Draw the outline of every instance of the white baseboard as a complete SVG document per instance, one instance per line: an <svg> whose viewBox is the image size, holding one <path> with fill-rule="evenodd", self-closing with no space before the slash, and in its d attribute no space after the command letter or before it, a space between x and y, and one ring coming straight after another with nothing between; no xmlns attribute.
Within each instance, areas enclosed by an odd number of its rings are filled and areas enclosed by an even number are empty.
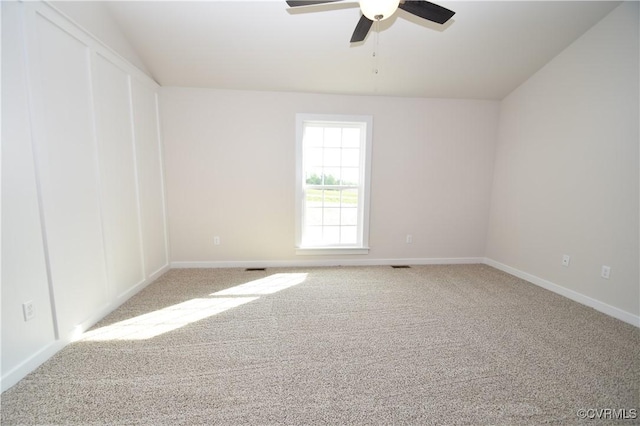
<svg viewBox="0 0 640 426"><path fill-rule="evenodd" d="M69 336L66 336L67 340L71 342L76 340L86 331L99 321L118 308L136 294L145 288L154 281L162 274L170 269L169 265L167 264L157 271L151 274L148 278L126 291L101 309L81 324L76 327Z"/></svg>
<svg viewBox="0 0 640 426"><path fill-rule="evenodd" d="M12 387L26 376L37 368L66 346L70 341L58 340L52 342L34 354L5 374L0 380L0 388L2 392Z"/></svg>
<svg viewBox="0 0 640 426"><path fill-rule="evenodd" d="M485 258L483 263L490 266L539 286L555 293L592 308L598 311L627 323L640 328L640 316L635 315L605 303L541 278L501 263L489 258Z"/></svg>
<svg viewBox="0 0 640 426"><path fill-rule="evenodd" d="M95 313L89 318L70 332L63 335L57 340L51 342L43 348L15 367L0 378L0 387L2 393L17 383L27 375L33 371L67 345L77 339L87 330L97 322L119 307L137 293L143 289L165 272L169 270L169 265L165 265L160 269L152 274L145 280L138 284L121 295L116 299Z"/></svg>
<svg viewBox="0 0 640 426"><path fill-rule="evenodd" d="M179 261L171 263L171 269L192 268L248 268L303 267L342 266L369 266L392 265L419 265L442 264L475 264L484 262L484 258L480 257L467 257L465 258L412 258L390 259L320 259L286 260L281 261L275 260L253 261Z"/></svg>
<svg viewBox="0 0 640 426"><path fill-rule="evenodd" d="M156 271L150 274L148 278L147 279L148 282L152 282L154 281L171 268L170 264L167 261L167 263Z"/></svg>

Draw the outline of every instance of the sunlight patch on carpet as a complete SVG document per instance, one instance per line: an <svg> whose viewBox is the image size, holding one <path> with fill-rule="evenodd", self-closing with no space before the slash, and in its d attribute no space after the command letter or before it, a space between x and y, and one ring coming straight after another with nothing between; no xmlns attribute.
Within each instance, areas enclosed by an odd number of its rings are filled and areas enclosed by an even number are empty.
<svg viewBox="0 0 640 426"><path fill-rule="evenodd" d="M213 293L212 296L230 296L261 295L272 294L301 283L306 279L308 273L280 273L256 280Z"/></svg>
<svg viewBox="0 0 640 426"><path fill-rule="evenodd" d="M146 340L177 329L255 300L264 295L272 294L302 283L307 277L307 273L280 273L242 284L211 294L212 298L196 298L110 325L89 331L80 338L81 341L141 340Z"/></svg>
<svg viewBox="0 0 640 426"><path fill-rule="evenodd" d="M209 317L257 299L259 297L229 297L231 298L194 299L107 326L86 333L81 340L88 341L129 340L142 340L149 339L192 323Z"/></svg>

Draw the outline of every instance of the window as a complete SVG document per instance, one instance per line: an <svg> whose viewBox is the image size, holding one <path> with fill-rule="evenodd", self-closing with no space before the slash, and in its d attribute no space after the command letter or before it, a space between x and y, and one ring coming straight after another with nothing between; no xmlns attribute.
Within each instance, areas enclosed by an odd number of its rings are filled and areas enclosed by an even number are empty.
<svg viewBox="0 0 640 426"><path fill-rule="evenodd" d="M372 117L368 116L337 116L297 114L297 162L296 233L298 254L368 254L368 223Z"/></svg>

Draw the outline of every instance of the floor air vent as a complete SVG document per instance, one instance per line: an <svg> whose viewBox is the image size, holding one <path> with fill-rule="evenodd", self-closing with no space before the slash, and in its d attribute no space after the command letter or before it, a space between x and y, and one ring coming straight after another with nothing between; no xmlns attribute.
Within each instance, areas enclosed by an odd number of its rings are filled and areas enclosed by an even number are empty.
<svg viewBox="0 0 640 426"><path fill-rule="evenodd" d="M245 271L266 271L266 268L246 268Z"/></svg>
<svg viewBox="0 0 640 426"><path fill-rule="evenodd" d="M399 269L410 268L410 266L408 265L391 265L391 267L395 269Z"/></svg>

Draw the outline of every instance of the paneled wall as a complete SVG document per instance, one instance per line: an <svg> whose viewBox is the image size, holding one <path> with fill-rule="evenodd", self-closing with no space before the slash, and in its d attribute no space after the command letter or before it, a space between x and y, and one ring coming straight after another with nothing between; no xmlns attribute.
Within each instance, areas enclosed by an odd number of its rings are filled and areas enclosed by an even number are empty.
<svg viewBox="0 0 640 426"><path fill-rule="evenodd" d="M6 389L65 344L123 302L169 267L165 216L162 150L158 125L157 84L46 4L2 2L3 87L12 87L8 94L3 93L2 190L2 228L11 230L9 235L3 232L2 269L2 390ZM23 316L22 303L33 301L36 317L27 321ZM23 167L10 167L15 161Z"/></svg>

